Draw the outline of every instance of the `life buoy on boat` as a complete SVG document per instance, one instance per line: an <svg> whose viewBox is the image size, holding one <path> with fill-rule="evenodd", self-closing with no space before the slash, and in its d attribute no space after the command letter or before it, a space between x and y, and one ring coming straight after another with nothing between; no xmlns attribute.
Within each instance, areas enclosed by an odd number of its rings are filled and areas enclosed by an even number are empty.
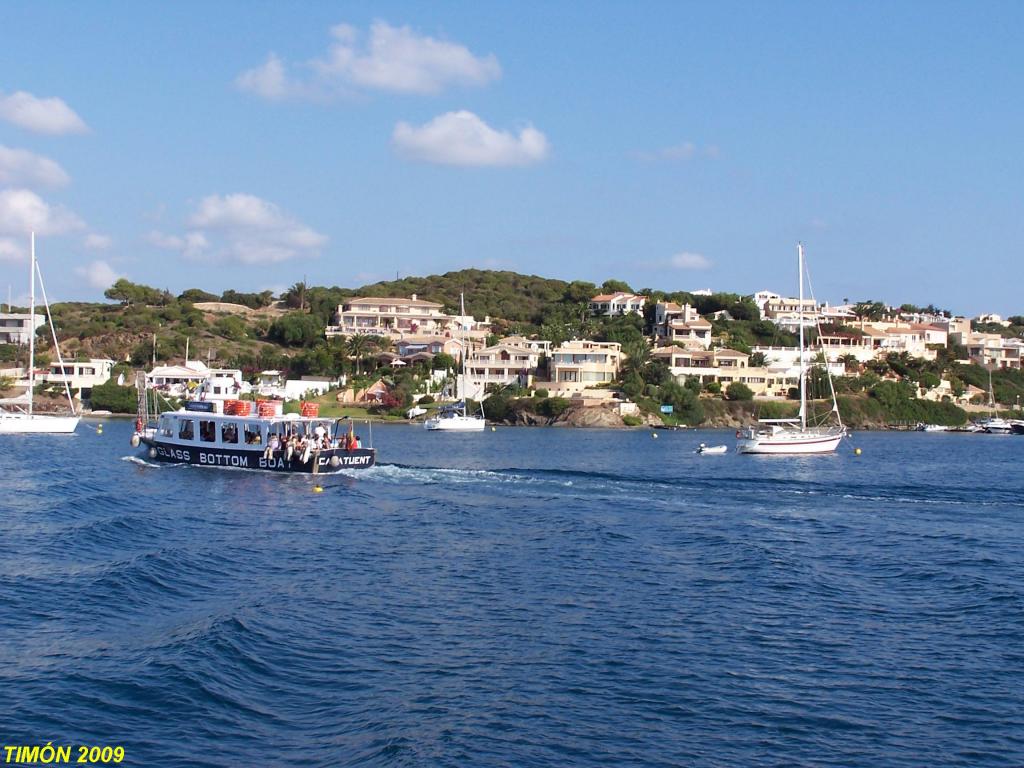
<svg viewBox="0 0 1024 768"><path fill-rule="evenodd" d="M137 418L135 422L135 428L136 432L141 433L143 430L143 426L144 426L142 418Z"/></svg>
<svg viewBox="0 0 1024 768"><path fill-rule="evenodd" d="M735 436L737 439L741 438L742 434L741 430L737 430Z"/></svg>

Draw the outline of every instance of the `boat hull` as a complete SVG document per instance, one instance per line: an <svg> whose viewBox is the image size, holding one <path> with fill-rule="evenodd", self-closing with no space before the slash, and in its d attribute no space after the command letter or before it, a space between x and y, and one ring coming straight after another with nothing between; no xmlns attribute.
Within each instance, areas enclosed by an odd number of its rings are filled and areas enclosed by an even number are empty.
<svg viewBox="0 0 1024 768"><path fill-rule="evenodd" d="M144 438L145 457L154 461L177 464L187 464L207 467L260 470L265 471L316 474L328 473L342 470L367 469L375 465L375 450L366 448L346 449L328 449L312 452L304 462L303 455L293 453L290 458L284 450L271 451L190 446Z"/></svg>
<svg viewBox="0 0 1024 768"><path fill-rule="evenodd" d="M69 434L74 433L80 420L78 416L51 416L19 414L7 414L0 417L0 434Z"/></svg>
<svg viewBox="0 0 1024 768"><path fill-rule="evenodd" d="M722 455L728 453L728 446L724 445L717 446L700 446L695 452L702 455Z"/></svg>
<svg viewBox="0 0 1024 768"><path fill-rule="evenodd" d="M828 436L758 437L742 439L737 443L737 452L745 454L784 455L808 455L834 453L843 437L842 433Z"/></svg>
<svg viewBox="0 0 1024 768"><path fill-rule="evenodd" d="M453 417L451 418L435 418L429 419L424 422L425 430L432 431L471 432L484 431L487 422L483 419L470 417Z"/></svg>

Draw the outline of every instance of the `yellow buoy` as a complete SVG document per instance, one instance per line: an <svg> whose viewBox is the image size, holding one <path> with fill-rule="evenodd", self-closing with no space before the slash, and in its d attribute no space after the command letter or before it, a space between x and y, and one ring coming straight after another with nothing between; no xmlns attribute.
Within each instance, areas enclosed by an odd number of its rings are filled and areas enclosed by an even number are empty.
<svg viewBox="0 0 1024 768"><path fill-rule="evenodd" d="M651 432L652 438L657 439L658 435L656 432Z"/></svg>
<svg viewBox="0 0 1024 768"><path fill-rule="evenodd" d="M858 456L860 456L862 453L862 449L858 447L854 449L854 454Z"/></svg>
<svg viewBox="0 0 1024 768"><path fill-rule="evenodd" d="M492 426L491 429L492 432L494 432L496 431L496 427Z"/></svg>
<svg viewBox="0 0 1024 768"><path fill-rule="evenodd" d="M322 493L323 491L323 487L319 485L315 485L312 489L314 493Z"/></svg>

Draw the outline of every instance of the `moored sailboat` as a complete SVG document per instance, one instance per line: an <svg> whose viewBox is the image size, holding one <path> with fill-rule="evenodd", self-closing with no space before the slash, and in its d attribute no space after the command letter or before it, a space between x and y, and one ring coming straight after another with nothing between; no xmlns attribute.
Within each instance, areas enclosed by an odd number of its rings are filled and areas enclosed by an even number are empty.
<svg viewBox="0 0 1024 768"><path fill-rule="evenodd" d="M799 338L800 368L799 381L800 407L798 417L794 419L763 419L753 426L738 433L737 452L747 454L816 454L833 453L847 432L840 416L831 377L826 367L833 407L822 423L812 424L808 420L807 370L803 312L804 288L804 253L802 244L798 244L799 302Z"/></svg>
<svg viewBox="0 0 1024 768"><path fill-rule="evenodd" d="M33 320L36 306L35 295L35 284L38 277L55 350L63 371L63 362L41 274L35 256L35 238L32 232L30 252L30 317L28 383L26 392L15 397L0 399L0 434L69 434L75 432L80 419L76 411L69 387L65 380L65 391L71 415L56 415L36 413L34 400L35 378L35 329Z"/></svg>
<svg viewBox="0 0 1024 768"><path fill-rule="evenodd" d="M424 421L424 428L429 431L444 431L467 432L484 431L486 424L482 403L479 414L473 414L469 413L465 396L466 382L466 360L468 356L466 346L463 344L461 364L462 373L456 380L461 381L463 390L461 399L456 403L439 408L436 414ZM465 317L464 295L460 295L462 317Z"/></svg>

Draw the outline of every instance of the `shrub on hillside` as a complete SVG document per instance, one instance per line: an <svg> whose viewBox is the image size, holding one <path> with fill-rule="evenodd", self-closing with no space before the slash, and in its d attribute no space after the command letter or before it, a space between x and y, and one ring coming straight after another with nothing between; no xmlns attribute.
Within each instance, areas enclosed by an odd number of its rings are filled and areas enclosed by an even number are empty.
<svg viewBox="0 0 1024 768"><path fill-rule="evenodd" d="M727 387L726 394L726 399L733 401L748 401L753 399L753 392L747 385L741 382L733 382Z"/></svg>
<svg viewBox="0 0 1024 768"><path fill-rule="evenodd" d="M135 413L137 409L137 393L134 387L126 386L118 386L114 379L103 384L95 386L91 389L90 403L92 410L106 410L116 413Z"/></svg>

